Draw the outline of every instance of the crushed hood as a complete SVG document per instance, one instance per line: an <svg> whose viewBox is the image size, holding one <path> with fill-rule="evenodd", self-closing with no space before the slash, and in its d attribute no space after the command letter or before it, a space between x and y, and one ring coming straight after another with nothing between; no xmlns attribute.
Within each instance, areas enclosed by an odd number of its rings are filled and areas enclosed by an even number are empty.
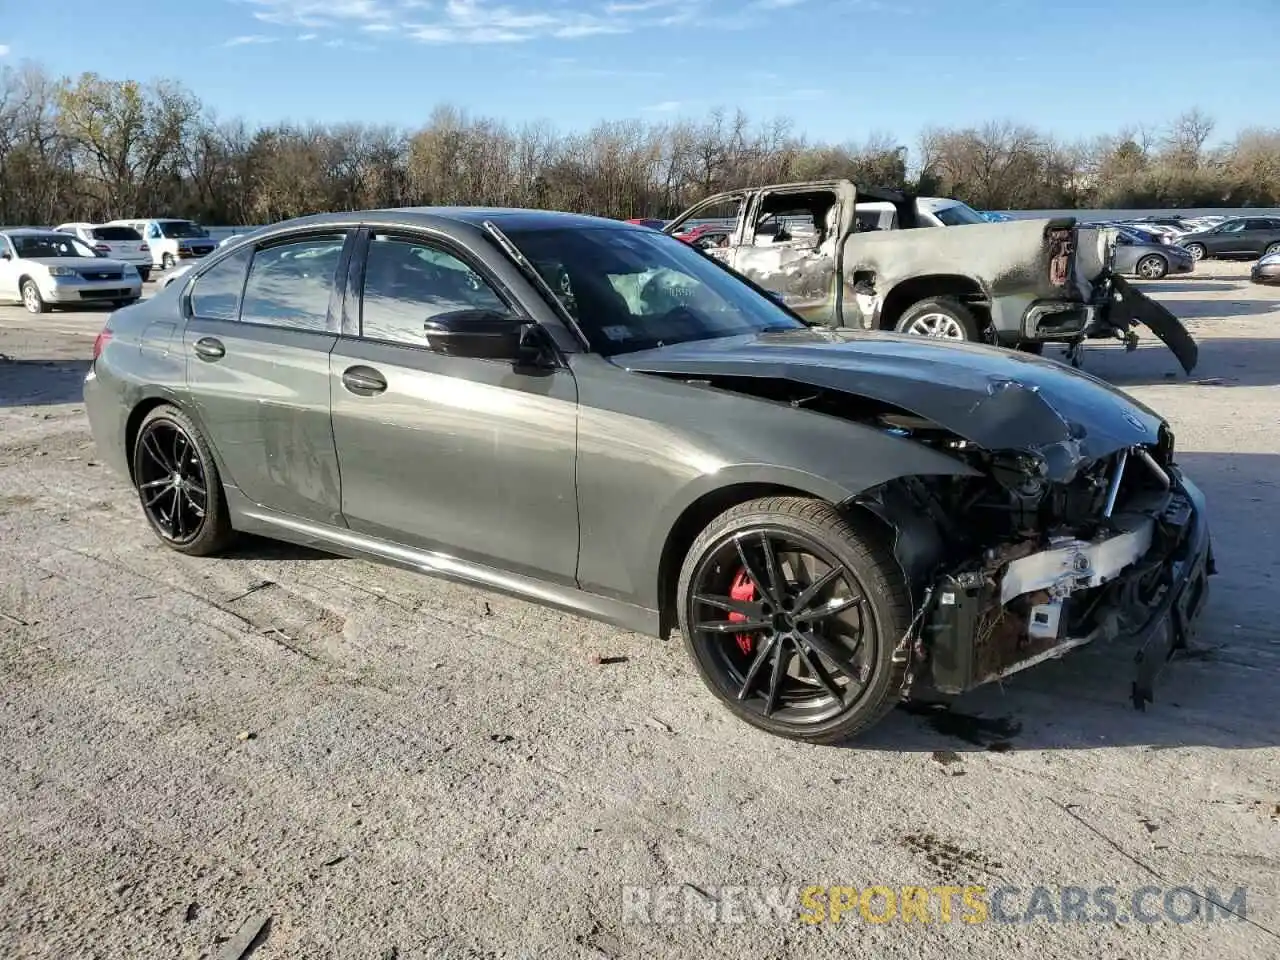
<svg viewBox="0 0 1280 960"><path fill-rule="evenodd" d="M635 372L689 377L740 377L785 380L890 404L928 420L990 451L1018 450L1041 454L1053 479L1069 479L1081 465L1134 445L1156 443L1163 421L1156 413L1102 380L1060 363L1024 353L987 346L904 335L847 330L805 329L686 342L613 357L613 363Z"/></svg>

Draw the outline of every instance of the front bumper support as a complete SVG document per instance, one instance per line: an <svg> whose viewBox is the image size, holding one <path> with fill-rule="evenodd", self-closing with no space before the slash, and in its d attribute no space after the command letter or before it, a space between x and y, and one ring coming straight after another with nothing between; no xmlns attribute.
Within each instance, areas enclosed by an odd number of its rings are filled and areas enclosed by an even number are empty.
<svg viewBox="0 0 1280 960"><path fill-rule="evenodd" d="M1132 701L1140 709L1154 698L1155 679L1173 652L1191 641L1208 596L1208 577L1216 572L1203 496L1197 487L1175 472L1174 486L1159 514L1127 524L1128 529L1090 551L1056 548L1008 564L1015 577L1009 588L1046 604L1031 610L1053 612L1047 625L1008 615L999 586L982 573L949 574L934 583L919 640L927 664L920 685L951 696L1062 656L1075 648L1099 641L1128 646L1133 652L1135 669L1131 685ZM1074 571L1080 578L1074 589L1104 590L1090 631L1072 636L1054 598L1060 594L1054 581L1072 578L1071 564L1062 560L1089 561ZM1137 546L1152 543L1152 528L1178 531L1176 547L1162 557L1137 557ZM1154 580L1156 599L1144 601L1137 595L1140 583L1151 589Z"/></svg>

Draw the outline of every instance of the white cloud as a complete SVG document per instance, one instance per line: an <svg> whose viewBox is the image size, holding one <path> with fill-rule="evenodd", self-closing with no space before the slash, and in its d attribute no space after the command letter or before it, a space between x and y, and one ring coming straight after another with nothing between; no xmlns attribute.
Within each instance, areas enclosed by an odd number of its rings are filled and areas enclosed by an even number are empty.
<svg viewBox="0 0 1280 960"><path fill-rule="evenodd" d="M645 111L650 112L656 112L669 113L678 111L682 105L681 101L672 100L668 100L645 107Z"/></svg>
<svg viewBox="0 0 1280 960"><path fill-rule="evenodd" d="M253 8L253 17L262 22L308 30L357 29L367 33L396 33L419 42L433 44L474 44L515 43L548 38L571 40L692 22L711 0L616 0L583 9L572 9L565 0L240 0Z"/></svg>
<svg viewBox="0 0 1280 960"><path fill-rule="evenodd" d="M10 51L10 46L6 44L0 44L0 57L4 57L8 55Z"/></svg>
<svg viewBox="0 0 1280 960"><path fill-rule="evenodd" d="M224 42L224 46L231 47L244 45L265 44L276 42L277 38L259 34L252 35L244 35L231 38Z"/></svg>
<svg viewBox="0 0 1280 960"><path fill-rule="evenodd" d="M314 33L305 33L298 35L296 39L301 42L308 42L317 39L318 34Z"/></svg>

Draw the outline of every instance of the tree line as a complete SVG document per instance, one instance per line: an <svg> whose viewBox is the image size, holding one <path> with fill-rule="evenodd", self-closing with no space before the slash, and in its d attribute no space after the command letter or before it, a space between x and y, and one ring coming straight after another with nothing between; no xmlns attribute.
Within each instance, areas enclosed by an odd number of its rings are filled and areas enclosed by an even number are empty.
<svg viewBox="0 0 1280 960"><path fill-rule="evenodd" d="M177 81L112 80L91 73L61 78L32 63L0 69L0 225L42 224L143 215L180 215L211 224L258 224L323 211L420 204L471 204L552 208L614 217L671 216L712 192L765 183L843 177L862 183L957 197L980 209L1227 207L1280 205L1280 129L1245 130L1227 142L1212 143L1213 121L1195 108L1162 126L1142 126L1071 143L1017 122L994 122L971 128L932 127L923 131L912 149L877 134L843 144L814 142L783 118L757 122L741 111L714 110L702 119L650 124L636 120L605 121L584 132L562 132L547 121L514 125L447 105L437 107L421 127L413 129L359 123L254 125L218 114Z"/></svg>

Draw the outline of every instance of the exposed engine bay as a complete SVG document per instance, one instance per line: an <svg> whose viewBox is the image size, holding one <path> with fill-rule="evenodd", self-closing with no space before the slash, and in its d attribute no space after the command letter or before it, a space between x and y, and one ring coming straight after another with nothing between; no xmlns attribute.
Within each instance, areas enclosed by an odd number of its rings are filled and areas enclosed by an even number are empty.
<svg viewBox="0 0 1280 960"><path fill-rule="evenodd" d="M1189 498L1174 487L1171 435L1166 434L1157 445L1128 448L1083 466L1069 481L1049 481L1037 459L1020 453L989 453L917 419L887 414L878 418L887 430L910 430L922 442L939 444L984 472L982 477L918 477L894 481L860 499L894 529L894 551L915 593L918 629L905 641L902 653L909 658L908 685L951 695L1009 675L1091 641L1142 629L1168 587L1168 563L1187 539L1192 508ZM1150 690L1140 684L1133 689L1137 702L1150 698Z"/></svg>
<svg viewBox="0 0 1280 960"><path fill-rule="evenodd" d="M1163 423L1153 443L1128 445L1091 459L1077 440L1055 440L1035 449L989 450L924 417L883 402L780 380L723 378L708 383L848 419L944 452L974 469L974 475L901 477L868 491L854 502L878 516L890 530L894 553L911 589L915 619L896 654L909 662L903 696L951 696L1007 676L1096 640L1129 636L1139 640L1132 698L1139 707L1152 698L1154 675L1174 648L1182 645L1207 594L1206 577L1215 571L1206 532L1197 529L1199 493L1184 482L1173 460L1174 437Z"/></svg>

